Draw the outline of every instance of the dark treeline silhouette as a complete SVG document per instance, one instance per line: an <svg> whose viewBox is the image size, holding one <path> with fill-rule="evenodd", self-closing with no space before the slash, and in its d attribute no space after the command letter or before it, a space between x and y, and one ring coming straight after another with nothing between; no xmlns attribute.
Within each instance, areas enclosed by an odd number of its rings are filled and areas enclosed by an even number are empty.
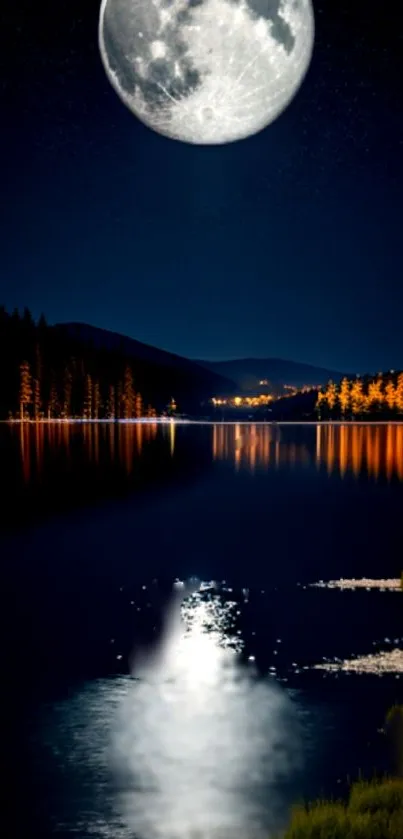
<svg viewBox="0 0 403 839"><path fill-rule="evenodd" d="M43 314L36 323L29 310L25 309L22 315L16 309L10 314L0 306L0 419L51 419L73 417L88 419L154 417L157 411L151 405L151 399L157 395L158 383L154 374L147 383L144 369L134 371L130 360L123 353L95 348L73 339L59 328L48 325ZM160 397L165 404L170 397L162 390Z"/></svg>
<svg viewBox="0 0 403 839"><path fill-rule="evenodd" d="M286 397L281 398L272 403L270 416L273 421L316 421L318 417L316 413L316 404L318 396L317 388Z"/></svg>

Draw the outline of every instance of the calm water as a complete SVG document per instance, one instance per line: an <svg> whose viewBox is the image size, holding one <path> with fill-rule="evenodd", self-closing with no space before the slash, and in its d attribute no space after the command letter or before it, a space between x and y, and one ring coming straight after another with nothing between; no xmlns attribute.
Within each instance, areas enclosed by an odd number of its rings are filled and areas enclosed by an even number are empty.
<svg viewBox="0 0 403 839"><path fill-rule="evenodd" d="M291 804L301 797L344 793L347 775L390 768L386 746L378 732L389 704L403 698L403 676L329 674L312 668L324 659L347 658L403 647L403 596L400 592L327 590L309 587L316 581L358 577L398 578L403 568L401 521L403 494L403 425L346 427L222 425L100 425L0 426L1 482L2 653L4 690L3 743L9 790L6 806L7 836L28 835L154 839L267 837L284 825ZM205 581L201 595L196 584L172 594L174 579Z"/></svg>

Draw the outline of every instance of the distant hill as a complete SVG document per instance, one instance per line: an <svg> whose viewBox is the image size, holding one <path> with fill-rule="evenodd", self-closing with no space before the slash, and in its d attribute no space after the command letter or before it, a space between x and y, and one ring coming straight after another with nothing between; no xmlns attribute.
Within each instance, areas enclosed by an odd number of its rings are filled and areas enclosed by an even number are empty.
<svg viewBox="0 0 403 839"><path fill-rule="evenodd" d="M243 392L249 392L261 389L260 382L267 381L270 389L281 392L285 384L296 387L309 386L320 386L325 384L331 379L337 383L343 377L344 373L310 365L276 358L258 359L248 358L239 360L215 362L198 361L198 364L211 371L235 382L239 389Z"/></svg>
<svg viewBox="0 0 403 839"><path fill-rule="evenodd" d="M73 341L102 352L122 355L132 363L136 387L150 393L150 398L157 404L161 404L173 397L177 400L180 410L191 410L218 392L230 395L236 391L236 385L217 371L200 365L196 362L117 333L83 323L70 322L55 325L55 329Z"/></svg>

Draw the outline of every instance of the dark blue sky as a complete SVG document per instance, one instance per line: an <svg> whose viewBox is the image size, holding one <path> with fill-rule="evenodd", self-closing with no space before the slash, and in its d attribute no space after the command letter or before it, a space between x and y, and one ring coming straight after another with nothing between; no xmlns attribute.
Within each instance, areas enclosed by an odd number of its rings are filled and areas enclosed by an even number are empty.
<svg viewBox="0 0 403 839"><path fill-rule="evenodd" d="M379 4L368 0L323 0L314 4L317 30L313 62L302 88L291 106L270 128L248 140L222 147L194 147L164 139L143 126L124 108L107 81L97 51L97 0L22 1L4 0L6 45L0 89L2 121L2 210L0 264L0 299L9 307L28 305L37 316L43 309L50 321L78 320L114 330L187 356L211 359L275 355L340 369L363 371L403 367L403 282L400 238L403 227L403 41L397 21L398 3L392 3L383 18Z"/></svg>

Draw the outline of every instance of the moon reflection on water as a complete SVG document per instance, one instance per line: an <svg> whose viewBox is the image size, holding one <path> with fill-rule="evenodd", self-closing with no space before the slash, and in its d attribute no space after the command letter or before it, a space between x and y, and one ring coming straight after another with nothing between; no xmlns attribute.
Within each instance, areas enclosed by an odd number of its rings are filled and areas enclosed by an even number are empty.
<svg viewBox="0 0 403 839"><path fill-rule="evenodd" d="M204 593L194 589L190 597L175 597L167 625L169 629L163 647L149 662L142 660L132 676L100 680L88 683L81 692L52 709L53 723L47 733L56 760L68 748L74 786L82 775L85 793L83 820L84 836L96 829L97 835L117 839L136 836L140 839L183 839L188 836L257 839L283 826L295 789L295 781L302 767L300 730L295 705L288 693L272 680L257 679L252 671L239 663L240 639L231 633L236 603L222 601L219 593ZM77 801L74 806L75 827L79 826ZM184 623L177 619L180 609Z"/></svg>

